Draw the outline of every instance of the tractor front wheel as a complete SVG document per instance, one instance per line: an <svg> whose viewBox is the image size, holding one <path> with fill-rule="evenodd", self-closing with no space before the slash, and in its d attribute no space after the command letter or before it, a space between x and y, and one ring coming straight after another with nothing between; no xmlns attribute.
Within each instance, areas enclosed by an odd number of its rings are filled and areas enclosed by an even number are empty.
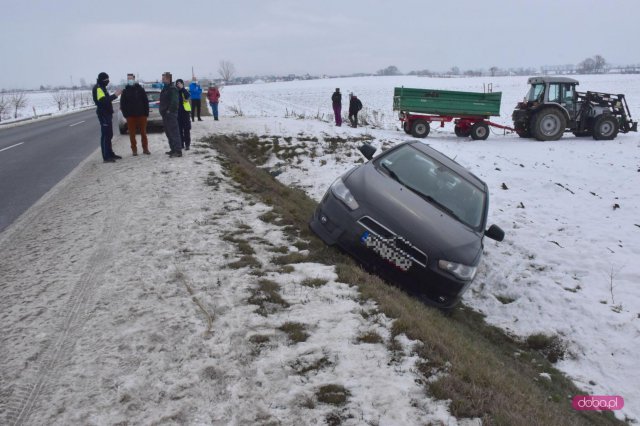
<svg viewBox="0 0 640 426"><path fill-rule="evenodd" d="M617 120L614 116L607 114L603 114L598 117L595 121L593 129L593 138L597 140L613 140L617 136L619 129L619 124Z"/></svg>

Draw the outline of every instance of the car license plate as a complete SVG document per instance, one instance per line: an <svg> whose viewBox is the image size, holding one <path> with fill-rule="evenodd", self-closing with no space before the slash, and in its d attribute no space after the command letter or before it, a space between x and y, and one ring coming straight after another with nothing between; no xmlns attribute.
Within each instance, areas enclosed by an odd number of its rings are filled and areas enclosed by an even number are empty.
<svg viewBox="0 0 640 426"><path fill-rule="evenodd" d="M365 231L360 238L361 243L372 250L382 258L401 270L405 272L409 270L413 263L413 262L409 255L396 246L396 242L397 236L386 239L379 236L368 231Z"/></svg>

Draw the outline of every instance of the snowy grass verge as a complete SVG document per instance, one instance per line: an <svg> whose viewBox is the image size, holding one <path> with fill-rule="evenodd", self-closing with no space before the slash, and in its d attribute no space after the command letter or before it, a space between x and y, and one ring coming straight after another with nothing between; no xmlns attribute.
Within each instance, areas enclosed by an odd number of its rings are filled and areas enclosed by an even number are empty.
<svg viewBox="0 0 640 426"><path fill-rule="evenodd" d="M361 269L349 258L326 246L308 231L307 222L316 204L301 190L284 186L272 177L278 170L271 167L271 174L255 166L264 166L274 155L280 161L295 161L295 156L283 149L272 138L271 143L262 143L264 138L248 134L235 137L220 135L203 140L226 157L225 169L243 191L258 196L262 202L272 207L274 213L266 217L303 241L308 241L304 256L299 255L284 262L304 261L335 265L339 281L357 286L364 300L374 300L382 313L395 319L392 330L394 337L403 334L422 343L415 351L421 360L416 367L422 375L425 393L442 400L450 400L450 413L459 418L480 418L486 424L531 424L532 419L541 424L615 424L620 422L610 413L576 412L571 408L570 399L572 395L583 393L559 371L552 366L549 347L554 340L552 336L541 337L530 342L517 342L496 328L486 325L479 314L462 307L448 316L423 304ZM393 351L393 339L389 339L389 349ZM368 139L363 134L357 142ZM553 380L539 380L550 376Z"/></svg>

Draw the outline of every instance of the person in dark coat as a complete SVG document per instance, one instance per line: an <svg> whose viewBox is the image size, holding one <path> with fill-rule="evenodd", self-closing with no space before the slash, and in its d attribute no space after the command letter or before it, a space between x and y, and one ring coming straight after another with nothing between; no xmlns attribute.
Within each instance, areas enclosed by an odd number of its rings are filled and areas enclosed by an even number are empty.
<svg viewBox="0 0 640 426"><path fill-rule="evenodd" d="M362 104L360 100L352 93L350 94L349 111L349 119L353 128L357 127L358 121L357 114L362 108Z"/></svg>
<svg viewBox="0 0 640 426"><path fill-rule="evenodd" d="M115 154L112 149L113 127L112 121L113 111L112 102L122 93L119 89L115 91L115 94L110 95L107 89L110 80L107 72L100 72L97 78L97 81L92 90L93 100L96 106L96 112L101 128L101 136L100 143L103 160L104 163L113 163L117 159L123 158Z"/></svg>
<svg viewBox="0 0 640 426"><path fill-rule="evenodd" d="M172 74L168 72L162 73L163 88L160 95L159 106L159 111L163 119L163 124L168 140L170 151L166 152L170 157L182 157L182 152L178 121L178 116L179 100L178 91L174 85L172 79Z"/></svg>
<svg viewBox="0 0 640 426"><path fill-rule="evenodd" d="M341 111L341 104L342 96L338 87L332 95L331 100L332 98L332 103L335 119L336 126L341 126L342 122Z"/></svg>
<svg viewBox="0 0 640 426"><path fill-rule="evenodd" d="M147 132L146 131L149 112L149 101L146 92L142 86L136 82L134 74L127 74L127 85L122 92L120 103L120 109L127 122L127 126L130 139L130 143L133 156L137 156L137 149L136 134L138 127L140 130L141 138L141 142L143 153L149 155Z"/></svg>
<svg viewBox="0 0 640 426"><path fill-rule="evenodd" d="M190 150L190 133L191 127L190 114L192 110L191 105L189 101L190 97L190 93L184 86L184 82L181 78L176 81L176 87L178 91L179 100L178 109L178 122L181 141L181 147L186 150Z"/></svg>

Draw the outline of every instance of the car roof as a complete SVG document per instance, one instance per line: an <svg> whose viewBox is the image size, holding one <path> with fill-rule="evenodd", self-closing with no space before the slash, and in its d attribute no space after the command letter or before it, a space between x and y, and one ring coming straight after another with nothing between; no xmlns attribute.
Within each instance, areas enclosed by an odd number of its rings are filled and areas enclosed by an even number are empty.
<svg viewBox="0 0 640 426"><path fill-rule="evenodd" d="M467 169L449 157L426 144L419 141L411 141L398 145L398 147L405 144L410 145L448 167L467 180L479 188L485 191L487 187L484 181L481 180Z"/></svg>

